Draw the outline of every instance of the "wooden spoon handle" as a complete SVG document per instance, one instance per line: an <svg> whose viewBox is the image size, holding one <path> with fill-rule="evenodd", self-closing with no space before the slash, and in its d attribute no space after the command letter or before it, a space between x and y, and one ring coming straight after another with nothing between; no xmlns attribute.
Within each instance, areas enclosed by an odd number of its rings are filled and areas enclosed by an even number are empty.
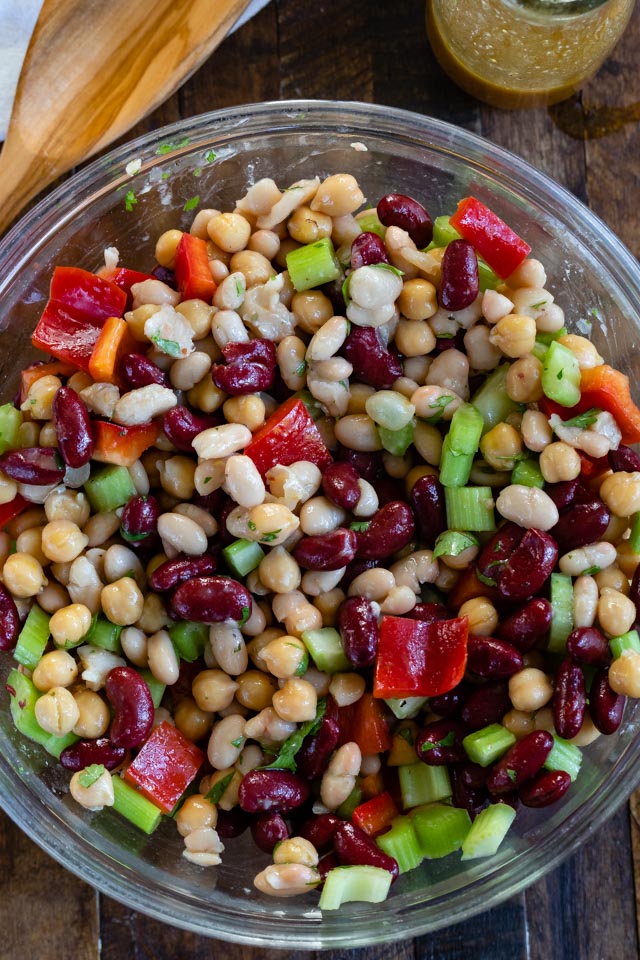
<svg viewBox="0 0 640 960"><path fill-rule="evenodd" d="M169 96L206 59L248 5L247 0L101 0L45 0L23 66L5 145L0 156L0 231L6 228L30 199L59 176L112 142Z"/></svg>

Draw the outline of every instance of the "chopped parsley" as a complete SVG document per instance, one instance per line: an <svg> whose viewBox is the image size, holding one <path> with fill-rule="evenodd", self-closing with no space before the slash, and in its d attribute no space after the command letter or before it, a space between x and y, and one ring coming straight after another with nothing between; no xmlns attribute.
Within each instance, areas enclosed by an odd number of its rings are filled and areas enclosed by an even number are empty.
<svg viewBox="0 0 640 960"><path fill-rule="evenodd" d="M166 155L189 144L189 138L186 137L180 141L163 143L158 146L155 151L156 155Z"/></svg>
<svg viewBox="0 0 640 960"><path fill-rule="evenodd" d="M131 212L133 208L138 202L134 192L131 188L125 195L125 207L126 211Z"/></svg>
<svg viewBox="0 0 640 960"><path fill-rule="evenodd" d="M187 212L197 207L200 202L200 198L199 195L195 195L186 201L183 208L185 212Z"/></svg>
<svg viewBox="0 0 640 960"><path fill-rule="evenodd" d="M202 174L202 167L196 167L193 172L193 176L198 177Z"/></svg>
<svg viewBox="0 0 640 960"><path fill-rule="evenodd" d="M105 772L105 766L102 764L92 764L88 766L79 774L78 781L83 788L88 789L96 783Z"/></svg>
<svg viewBox="0 0 640 960"><path fill-rule="evenodd" d="M235 771L231 771L218 781L204 797L212 803L216 805L220 801L232 779Z"/></svg>
<svg viewBox="0 0 640 960"><path fill-rule="evenodd" d="M217 157L216 153L212 150L209 150L205 155L205 160L207 163L211 163L215 161Z"/></svg>
<svg viewBox="0 0 640 960"><path fill-rule="evenodd" d="M242 746L244 739L243 737L238 737L238 738L232 741L231 742L231 746L232 746L236 749L240 749Z"/></svg>
<svg viewBox="0 0 640 960"><path fill-rule="evenodd" d="M182 358L182 350L179 344L175 341L163 338L154 335L151 339L157 349L171 357L178 358Z"/></svg>
<svg viewBox="0 0 640 960"><path fill-rule="evenodd" d="M366 532L370 525L370 521L358 521L350 523L350 529L356 532Z"/></svg>
<svg viewBox="0 0 640 960"><path fill-rule="evenodd" d="M477 577L480 582L487 586L493 587L497 587L497 581L491 578L484 575L477 568L476 573Z"/></svg>
<svg viewBox="0 0 640 960"><path fill-rule="evenodd" d="M592 425L595 422L602 411L596 408L591 408L586 411L577 415L574 417L564 421L560 424L564 427L585 429Z"/></svg>
<svg viewBox="0 0 640 960"><path fill-rule="evenodd" d="M260 538L261 542L270 543L276 540L283 530L281 528L276 530L272 531L266 533Z"/></svg>
<svg viewBox="0 0 640 960"><path fill-rule="evenodd" d="M273 762L260 769L284 769L295 773L296 769L295 756L300 749L305 738L318 732L326 710L326 699L322 698L318 701L315 718L304 723L285 740L281 747L280 751Z"/></svg>

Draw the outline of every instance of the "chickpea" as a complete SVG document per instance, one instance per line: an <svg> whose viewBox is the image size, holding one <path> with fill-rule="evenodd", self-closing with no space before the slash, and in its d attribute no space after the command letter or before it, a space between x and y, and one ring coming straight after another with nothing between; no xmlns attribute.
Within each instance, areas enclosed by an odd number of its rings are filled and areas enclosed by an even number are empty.
<svg viewBox="0 0 640 960"><path fill-rule="evenodd" d="M211 713L216 712L229 706L233 700L238 684L223 671L216 669L209 669L200 672L194 679L192 685L192 695L197 705L201 710Z"/></svg>
<svg viewBox="0 0 640 960"><path fill-rule="evenodd" d="M578 451L566 443L559 441L548 444L540 453L539 464L543 478L548 483L554 483L572 480L579 476L581 469L581 461Z"/></svg>
<svg viewBox="0 0 640 960"><path fill-rule="evenodd" d="M601 628L610 636L619 636L631 630L636 618L636 607L632 600L619 591L606 586L602 591L598 602L597 615Z"/></svg>
<svg viewBox="0 0 640 960"><path fill-rule="evenodd" d="M290 837L278 844L273 854L274 863L280 864L291 863L296 863L303 864L309 867L314 867L318 864L319 856L315 847L307 840L301 837Z"/></svg>
<svg viewBox="0 0 640 960"><path fill-rule="evenodd" d="M101 604L106 617L113 623L123 626L133 625L141 617L144 607L144 597L136 583L131 577L123 577L118 580L103 587L100 596Z"/></svg>
<svg viewBox="0 0 640 960"><path fill-rule="evenodd" d="M174 719L176 728L189 739L196 742L209 734L213 723L212 713L201 710L192 697L186 697L179 701L174 710Z"/></svg>
<svg viewBox="0 0 640 960"><path fill-rule="evenodd" d="M77 703L71 692L64 687L52 687L37 700L35 706L35 714L37 722L44 731L56 736L64 736L72 731L79 719L80 713Z"/></svg>
<svg viewBox="0 0 640 960"><path fill-rule="evenodd" d="M284 686L273 695L273 707L281 719L297 723L315 719L317 705L317 695L313 686L302 678L290 677L285 682Z"/></svg>
<svg viewBox="0 0 640 960"><path fill-rule="evenodd" d="M523 712L533 712L538 710L550 701L553 693L553 687L547 675L542 671L533 667L527 667L509 678L509 695L514 708Z"/></svg>
<svg viewBox="0 0 640 960"><path fill-rule="evenodd" d="M499 320L491 330L490 341L501 350L507 356L513 358L519 358L530 354L535 346L536 328L535 320L529 316L517 314L509 314Z"/></svg>
<svg viewBox="0 0 640 960"><path fill-rule="evenodd" d="M60 646L69 647L77 645L88 632L91 626L92 614L88 607L80 603L73 603L56 611L50 619L49 628L55 643Z"/></svg>
<svg viewBox="0 0 640 960"><path fill-rule="evenodd" d="M249 670L236 678L238 686L236 693L236 699L241 705L258 712L270 706L274 694L278 688L275 678L259 670Z"/></svg>
<svg viewBox="0 0 640 960"><path fill-rule="evenodd" d="M609 667L608 677L611 688L618 694L635 698L640 698L640 653L634 650L625 650Z"/></svg>
<svg viewBox="0 0 640 960"><path fill-rule="evenodd" d="M194 794L186 799L176 816L176 824L179 832L183 838L195 830L205 828L215 829L218 817L216 806L202 794Z"/></svg>
<svg viewBox="0 0 640 960"><path fill-rule="evenodd" d="M207 224L207 231L210 238L223 252L234 253L245 249L251 234L251 225L242 215L234 213L222 213L211 218Z"/></svg>
<svg viewBox="0 0 640 960"><path fill-rule="evenodd" d="M458 610L458 617L466 616L469 620L469 633L480 635L491 636L498 625L499 619L497 610L488 598L477 597L464 602Z"/></svg>
<svg viewBox="0 0 640 960"><path fill-rule="evenodd" d="M112 776L106 769L98 778L87 786L83 785L83 776L87 771L79 771L73 774L69 787L71 796L82 806L93 811L100 810L105 806L112 806L114 802L114 792Z"/></svg>
<svg viewBox="0 0 640 960"><path fill-rule="evenodd" d="M534 718L533 713L512 709L502 718L502 725L514 735L517 739L521 739L535 730Z"/></svg>
<svg viewBox="0 0 640 960"><path fill-rule="evenodd" d="M97 739L105 734L109 726L111 718L108 706L97 692L85 688L74 693L74 697L79 711L79 716L72 732L83 739Z"/></svg>
<svg viewBox="0 0 640 960"><path fill-rule="evenodd" d="M505 422L501 422L486 433L480 442L480 449L485 460L490 466L499 471L512 471L523 450L522 436L514 427Z"/></svg>
<svg viewBox="0 0 640 960"><path fill-rule="evenodd" d="M48 582L40 562L35 558L26 553L16 552L6 559L2 572L3 581L8 590L17 598L24 599L37 595Z"/></svg>
<svg viewBox="0 0 640 960"><path fill-rule="evenodd" d="M271 674L278 678L283 679L300 675L304 670L308 661L308 654L304 643L296 637L286 635L274 639L262 649L261 656Z"/></svg>
<svg viewBox="0 0 640 960"><path fill-rule="evenodd" d="M155 260L162 266L172 269L175 263L176 249L182 238L182 231L175 229L171 229L162 233L157 239L155 249Z"/></svg>
<svg viewBox="0 0 640 960"><path fill-rule="evenodd" d="M53 520L46 524L42 531L42 549L45 555L50 561L63 563L71 561L78 557L89 543L89 537L81 531L79 526L71 520Z"/></svg>
<svg viewBox="0 0 640 960"><path fill-rule="evenodd" d="M75 682L78 675L78 668L74 657L64 650L55 650L43 655L36 665L32 677L33 683L39 691L46 692L55 687L68 687Z"/></svg>

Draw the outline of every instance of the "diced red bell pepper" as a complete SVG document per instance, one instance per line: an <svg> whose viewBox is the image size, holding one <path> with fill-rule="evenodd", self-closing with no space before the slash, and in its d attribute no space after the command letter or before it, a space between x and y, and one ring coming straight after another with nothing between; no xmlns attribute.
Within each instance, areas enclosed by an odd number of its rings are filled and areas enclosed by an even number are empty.
<svg viewBox="0 0 640 960"><path fill-rule="evenodd" d="M203 752L176 728L165 721L156 727L124 773L124 779L136 788L153 803L166 813L170 813L189 785L195 778L205 758Z"/></svg>
<svg viewBox="0 0 640 960"><path fill-rule="evenodd" d="M90 357L104 322L110 316L121 317L126 305L126 293L110 281L84 270L74 267L56 267L52 277L49 300L32 336L32 343L38 348L87 372Z"/></svg>
<svg viewBox="0 0 640 960"><path fill-rule="evenodd" d="M174 270L178 287L184 299L201 299L210 304L216 289L216 284L211 274L206 241L188 233L183 233L176 250Z"/></svg>
<svg viewBox="0 0 640 960"><path fill-rule="evenodd" d="M161 432L161 424L154 422L138 425L125 426L102 420L93 420L94 446L93 460L129 467L132 466L149 447L153 446Z"/></svg>
<svg viewBox="0 0 640 960"><path fill-rule="evenodd" d="M470 196L460 201L454 214L450 219L451 225L474 247L477 252L502 279L509 277L530 252L532 248L510 228L503 220L476 198Z"/></svg>
<svg viewBox="0 0 640 960"><path fill-rule="evenodd" d="M262 428L255 433L252 440L243 452L252 459L264 479L268 470L277 464L288 465L300 460L311 461L321 469L332 462L332 457L315 423L301 400L292 397L279 407L268 419Z"/></svg>
<svg viewBox="0 0 640 960"><path fill-rule="evenodd" d="M607 456L599 458L594 458L589 456L582 451L578 450L581 463L581 476L586 479L591 479L599 476L607 472L611 469L611 465Z"/></svg>
<svg viewBox="0 0 640 960"><path fill-rule="evenodd" d="M579 413L591 408L596 408L607 411L614 417L622 435L622 442L626 444L640 443L640 410L631 397L629 377L607 364L601 365L581 371L581 397L576 409Z"/></svg>
<svg viewBox="0 0 640 960"><path fill-rule="evenodd" d="M111 273L107 274L103 274L104 278L109 280L121 289L127 294L127 309L130 309L133 297L132 298L131 287L135 284L150 280L156 279L153 275L123 267L118 267Z"/></svg>
<svg viewBox="0 0 640 960"><path fill-rule="evenodd" d="M33 383L44 376L53 375L61 377L68 377L76 372L76 366L71 364L60 361L53 361L49 363L34 363L21 371L20 403L24 403L27 399L29 390Z"/></svg>
<svg viewBox="0 0 640 960"><path fill-rule="evenodd" d="M351 815L352 822L370 836L376 836L389 826L394 818L399 815L399 810L389 793L385 791L356 807Z"/></svg>
<svg viewBox="0 0 640 960"><path fill-rule="evenodd" d="M454 688L464 675L467 657L468 618L464 617L430 623L401 617L383 616L380 627L379 646L375 669L374 696L380 698L428 697L443 694Z"/></svg>
<svg viewBox="0 0 640 960"><path fill-rule="evenodd" d="M30 506L29 502L19 494L15 494L17 495L9 502L0 505L0 529L3 529L12 519L18 515L28 506Z"/></svg>
<svg viewBox="0 0 640 960"><path fill-rule="evenodd" d="M348 706L339 708L340 745L349 742L356 742L364 756L390 750L392 743L392 738L385 715L385 708L371 693L367 692L358 701Z"/></svg>

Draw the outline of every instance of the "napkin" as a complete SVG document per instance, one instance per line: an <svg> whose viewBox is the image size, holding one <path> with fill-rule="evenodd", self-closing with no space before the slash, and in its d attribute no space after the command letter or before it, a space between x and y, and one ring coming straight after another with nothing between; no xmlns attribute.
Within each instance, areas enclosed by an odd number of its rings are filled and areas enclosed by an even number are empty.
<svg viewBox="0 0 640 960"><path fill-rule="evenodd" d="M13 0L0 0L0 142L5 138L22 64L28 47L29 41L44 0L21 0L17 3ZM253 0L232 28L231 33L241 26L267 4L270 0Z"/></svg>

